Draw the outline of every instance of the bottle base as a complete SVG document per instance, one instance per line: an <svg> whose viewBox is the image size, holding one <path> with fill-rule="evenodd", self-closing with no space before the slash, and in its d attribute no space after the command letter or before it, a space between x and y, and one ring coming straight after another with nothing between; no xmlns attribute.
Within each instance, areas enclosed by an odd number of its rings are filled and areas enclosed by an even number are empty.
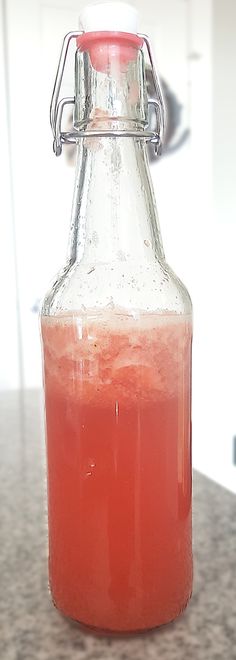
<svg viewBox="0 0 236 660"><path fill-rule="evenodd" d="M138 626L133 628L123 629L125 628L111 628L103 626L97 626L81 620L74 617L65 612L61 607L57 605L56 601L52 597L52 601L55 607L60 613L64 617L70 622L76 624L82 631L99 636L126 637L134 635L144 634L164 627L173 623L183 614L187 607L191 599L192 593L191 593L181 608L174 617L161 622L150 626L146 625L143 627Z"/></svg>

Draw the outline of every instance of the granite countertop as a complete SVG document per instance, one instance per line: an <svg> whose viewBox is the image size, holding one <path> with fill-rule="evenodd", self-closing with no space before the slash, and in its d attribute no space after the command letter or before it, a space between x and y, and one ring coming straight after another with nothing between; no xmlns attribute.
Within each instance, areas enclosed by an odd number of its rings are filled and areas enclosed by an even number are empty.
<svg viewBox="0 0 236 660"><path fill-rule="evenodd" d="M194 474L194 544L195 568L194 591L191 603L183 615L174 623L153 632L126 637L111 637L97 636L82 630L77 624L69 622L51 604L47 582L47 542L42 396L37 390L24 392L8 392L0 396L1 443L0 478L0 540L0 583L1 589L0 612L0 660L190 660L236 660L236 497L198 473Z"/></svg>

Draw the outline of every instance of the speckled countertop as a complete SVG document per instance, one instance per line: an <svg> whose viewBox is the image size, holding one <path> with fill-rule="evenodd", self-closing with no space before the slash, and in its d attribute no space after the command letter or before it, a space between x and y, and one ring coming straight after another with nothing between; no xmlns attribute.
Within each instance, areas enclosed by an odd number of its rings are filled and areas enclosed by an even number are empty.
<svg viewBox="0 0 236 660"><path fill-rule="evenodd" d="M174 623L153 632L135 636L114 638L96 636L84 631L61 616L51 604L47 583L47 554L46 531L44 454L42 410L42 397L39 391L3 393L0 398L1 450L0 461L0 660L190 660L236 660L236 497L199 474L194 474L194 539L195 569L194 594L191 603L185 613Z"/></svg>

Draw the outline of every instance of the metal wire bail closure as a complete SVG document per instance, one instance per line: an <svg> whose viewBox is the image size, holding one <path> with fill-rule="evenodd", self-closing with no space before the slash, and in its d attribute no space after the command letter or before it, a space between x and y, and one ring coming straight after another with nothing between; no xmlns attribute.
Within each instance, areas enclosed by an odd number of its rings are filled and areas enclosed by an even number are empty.
<svg viewBox="0 0 236 660"><path fill-rule="evenodd" d="M161 154L165 127L165 110L164 101L158 74L154 64L154 59L150 43L148 37L144 34L138 33L138 37L142 38L146 46L151 67L155 92L156 97L148 100L148 106L154 107L156 118L156 131L145 130L141 131L113 130L78 130L70 132L62 132L61 128L63 111L66 104L75 105L75 97L59 98L64 71L69 46L71 41L82 35L83 31L74 31L67 34L64 38L61 51L51 100L50 111L50 120L53 136L53 149L56 156L61 155L63 144L77 143L79 138L100 137L131 137L142 138L154 144L155 154Z"/></svg>

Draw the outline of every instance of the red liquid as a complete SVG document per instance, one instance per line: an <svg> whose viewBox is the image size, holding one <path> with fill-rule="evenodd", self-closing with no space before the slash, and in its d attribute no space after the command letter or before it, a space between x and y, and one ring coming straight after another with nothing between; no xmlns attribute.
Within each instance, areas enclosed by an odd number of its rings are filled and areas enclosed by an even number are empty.
<svg viewBox="0 0 236 660"><path fill-rule="evenodd" d="M192 588L191 517L190 368L191 342L191 326L186 317L144 315L138 320L116 316L93 320L87 317L57 317L43 320L47 433L49 540L49 570L51 590L55 604L68 616L93 627L116 631L140 630L160 625L174 619L187 604Z"/></svg>

